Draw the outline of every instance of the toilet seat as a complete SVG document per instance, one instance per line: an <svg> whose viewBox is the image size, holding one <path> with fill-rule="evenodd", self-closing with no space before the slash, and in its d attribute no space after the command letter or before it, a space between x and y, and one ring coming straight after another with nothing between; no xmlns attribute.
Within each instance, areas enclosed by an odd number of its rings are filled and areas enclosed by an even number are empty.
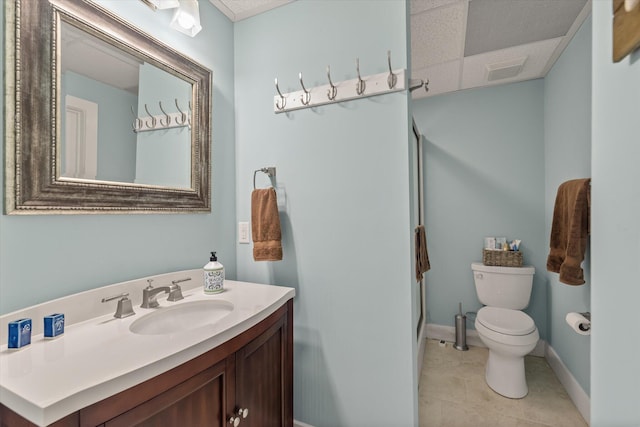
<svg viewBox="0 0 640 427"><path fill-rule="evenodd" d="M522 311L496 307L482 307L477 314L476 321L486 328L497 333L512 336L522 336L530 334L537 329L532 318Z"/></svg>

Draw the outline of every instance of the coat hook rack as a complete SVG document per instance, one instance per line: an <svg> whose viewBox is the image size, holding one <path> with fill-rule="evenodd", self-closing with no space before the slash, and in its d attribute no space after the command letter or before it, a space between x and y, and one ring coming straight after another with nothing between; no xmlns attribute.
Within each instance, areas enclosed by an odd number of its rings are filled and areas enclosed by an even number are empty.
<svg viewBox="0 0 640 427"><path fill-rule="evenodd" d="M302 73L297 74L302 90L282 94L276 77L275 84L277 93L274 97L274 112L279 113L362 98L401 91L407 89L406 69L393 70L391 63L391 52L387 50L387 60L388 72L362 77L360 70L359 58L356 58L356 78L336 83L332 80L329 65L326 69L328 84L311 88L307 88L303 82Z"/></svg>
<svg viewBox="0 0 640 427"><path fill-rule="evenodd" d="M181 127L191 127L191 104L189 100L189 111L188 113L181 110L177 99L174 99L178 112L171 113L167 113L161 101L158 102L159 109L163 113L159 115L154 115L150 110L148 105L144 103L144 109L148 116L143 117L139 117L135 114L133 106L131 106L131 112L134 118L132 125L133 131L135 133Z"/></svg>

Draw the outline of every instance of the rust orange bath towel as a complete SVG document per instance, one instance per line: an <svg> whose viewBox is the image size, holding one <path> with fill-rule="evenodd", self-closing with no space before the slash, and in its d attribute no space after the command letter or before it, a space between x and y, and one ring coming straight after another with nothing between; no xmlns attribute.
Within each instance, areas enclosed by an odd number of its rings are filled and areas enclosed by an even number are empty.
<svg viewBox="0 0 640 427"><path fill-rule="evenodd" d="M580 285L585 283L581 264L584 258L589 232L590 210L590 178L571 180L561 184L558 190L553 215L550 242L550 251L547 261L547 270L559 273L559 280L563 283L571 285Z"/></svg>

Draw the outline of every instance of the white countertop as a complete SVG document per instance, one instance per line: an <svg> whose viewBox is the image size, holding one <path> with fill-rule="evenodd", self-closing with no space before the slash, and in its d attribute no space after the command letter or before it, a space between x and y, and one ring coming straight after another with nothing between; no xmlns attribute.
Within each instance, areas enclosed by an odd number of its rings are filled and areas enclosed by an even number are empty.
<svg viewBox="0 0 640 427"><path fill-rule="evenodd" d="M132 322L157 309L143 309L139 307L142 291L147 281L141 279L78 294L39 306L2 316L0 326L5 328L8 321L32 316L35 331L30 345L20 350L8 350L6 343L0 347L0 402L37 425L44 426L78 410L156 376L197 356L223 343L248 329L267 317L295 295L294 288L230 281L225 281L225 292L213 295L205 295L202 290L202 269L163 275L172 280L189 276L192 280L183 284L184 299L177 302L166 302L166 294L158 298L161 308L199 300L225 300L235 305L231 313L213 325L206 325L194 330L168 335L136 335L128 330ZM73 323L73 305L82 310L82 300L98 301L106 295L118 293L129 288L136 315L121 319L113 318L116 302L108 306L109 313ZM64 336L46 341L37 325L43 322L41 315L50 313L65 313L66 321ZM167 285L164 276L155 276L154 287ZM57 301L60 309L55 311Z"/></svg>

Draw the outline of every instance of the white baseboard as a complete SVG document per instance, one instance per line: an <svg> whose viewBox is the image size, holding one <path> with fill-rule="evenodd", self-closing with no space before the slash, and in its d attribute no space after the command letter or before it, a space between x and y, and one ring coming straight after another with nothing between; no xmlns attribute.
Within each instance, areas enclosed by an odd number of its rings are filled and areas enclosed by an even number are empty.
<svg viewBox="0 0 640 427"><path fill-rule="evenodd" d="M450 342L455 342L455 327L435 324L427 324L426 329L426 334L427 338L432 339L442 340ZM487 347L481 340L476 330L471 329L467 329L466 333L467 339L467 345L470 345L480 347ZM545 350L546 344L544 340L539 340L534 349L529 354L533 356L541 357L545 357Z"/></svg>
<svg viewBox="0 0 640 427"><path fill-rule="evenodd" d="M574 377L555 351L548 343L546 346L545 357L547 361L572 400L580 413L587 423L590 424L590 398Z"/></svg>
<svg viewBox="0 0 640 427"><path fill-rule="evenodd" d="M309 424L304 423L300 421L298 421L294 419L293 427L314 427Z"/></svg>

